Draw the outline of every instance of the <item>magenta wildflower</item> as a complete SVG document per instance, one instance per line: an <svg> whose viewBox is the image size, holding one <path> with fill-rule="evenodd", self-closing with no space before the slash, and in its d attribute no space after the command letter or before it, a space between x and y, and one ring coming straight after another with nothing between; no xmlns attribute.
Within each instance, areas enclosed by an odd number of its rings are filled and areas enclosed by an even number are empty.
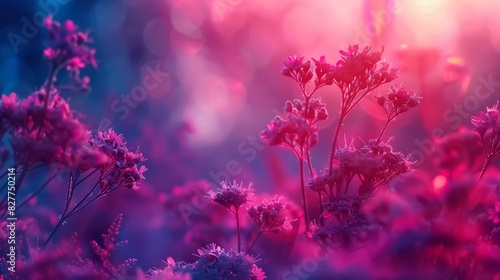
<svg viewBox="0 0 500 280"><path fill-rule="evenodd" d="M59 163L63 166L67 167L71 170L82 172L87 171L91 169L100 169L110 163L110 158L95 145L92 144L94 139L90 132L88 132L88 137L86 141L81 143L82 145L73 148L62 154Z"/></svg>
<svg viewBox="0 0 500 280"><path fill-rule="evenodd" d="M212 200L220 204L231 211L237 212L241 205L252 199L254 195L254 190L252 187L252 183L248 184L248 186L244 186L243 183L238 184L235 180L231 183L224 181L221 184L221 188L214 191L212 190L208 192L207 197Z"/></svg>
<svg viewBox="0 0 500 280"><path fill-rule="evenodd" d="M304 56L298 56L296 55L288 58L288 60L283 62L284 67L282 70L282 74L289 77L293 78L297 83L303 87L313 78L313 74L310 61L304 61Z"/></svg>
<svg viewBox="0 0 500 280"><path fill-rule="evenodd" d="M118 134L111 129L107 132L99 131L93 140L91 145L99 148L102 152L108 156L109 160L109 164L103 167L107 173L100 183L101 193L108 193L114 190L123 188L130 189L138 189L137 182L144 178L143 173L148 169L143 165L139 166L145 159L142 153L130 151L126 146L126 142L123 141L123 135Z"/></svg>
<svg viewBox="0 0 500 280"><path fill-rule="evenodd" d="M317 143L317 126L312 126L303 118L292 114L288 114L287 118L285 119L278 116L268 124L268 128L262 132L261 137L264 140L270 145L279 145L293 150L297 156L303 155L303 146L312 147Z"/></svg>
<svg viewBox="0 0 500 280"><path fill-rule="evenodd" d="M318 88L324 85L332 85L334 76L333 71L332 72L333 67L331 64L326 61L325 56L321 56L318 60L312 58L313 61L315 66L315 73L316 75L315 80L315 84L317 88Z"/></svg>
<svg viewBox="0 0 500 280"><path fill-rule="evenodd" d="M495 204L494 208L490 208L488 211L489 215L488 219L491 220L492 220L493 223L496 224L500 223L500 201L496 201Z"/></svg>
<svg viewBox="0 0 500 280"><path fill-rule="evenodd" d="M334 76L334 83L338 86L341 91L341 108L339 114L339 120L334 135L329 165L333 166L334 157L338 138L342 124L348 115L357 104L372 91L383 84L389 83L398 78L397 74L398 68L391 68L389 64L383 62L379 64L384 48L377 52L372 52L372 47L365 47L361 51L359 45L348 46L348 51L340 50L341 58L337 63L333 70Z"/></svg>
<svg viewBox="0 0 500 280"><path fill-rule="evenodd" d="M61 163L61 160L69 150L75 149L88 141L88 133L84 126L74 117L69 105L57 92L52 93L52 98L47 106L44 101L47 93L43 90L30 95L26 100L21 100L13 107L13 99L11 94L10 102L7 109L3 110L4 116L3 124L7 123L9 130L12 135L11 143L14 151L15 160L20 164L31 164L37 162L41 162L46 164Z"/></svg>
<svg viewBox="0 0 500 280"><path fill-rule="evenodd" d="M96 51L87 45L93 41L89 38L89 33L80 31L78 27L70 20L68 20L63 24L53 20L52 17L48 17L44 22L45 26L49 32L49 44L48 48L44 50L44 54L48 60L57 66L68 63L68 67L73 68L82 68L89 64L97 68L97 64L94 56Z"/></svg>
<svg viewBox="0 0 500 280"><path fill-rule="evenodd" d="M472 116L471 121L475 128L474 129L481 137L483 145L483 149L486 159L480 174L478 178L482 178L491 161L500 155L500 113L498 109L499 101L492 107L487 109L486 113L480 111L477 116Z"/></svg>
<svg viewBox="0 0 500 280"><path fill-rule="evenodd" d="M208 198L220 204L226 208L234 214L236 221L238 244L238 252L241 252L240 220L239 219L239 210L242 205L252 199L254 194L254 190L251 183L247 186L243 186L243 183L238 184L234 180L232 184L225 181L221 183L222 188L215 191L209 191L207 195Z"/></svg>
<svg viewBox="0 0 500 280"><path fill-rule="evenodd" d="M486 113L480 111L477 116L471 117L471 121L474 126L476 131L482 136L489 131L492 133L497 135L500 134L500 113L498 109L499 101L491 108L487 108Z"/></svg>
<svg viewBox="0 0 500 280"><path fill-rule="evenodd" d="M290 101L286 101L284 109L286 113L292 114L299 117L302 117L308 121L311 125L315 124L320 121L324 120L328 118L328 114L326 108L326 104L322 103L320 98L310 98L307 102L297 99Z"/></svg>
<svg viewBox="0 0 500 280"><path fill-rule="evenodd" d="M116 238L119 234L120 229L123 218L123 214L120 214L113 222L105 234L102 234L103 241L101 246L96 240L91 241L91 246L94 253L98 256L101 263L101 270L97 272L97 279L108 279L118 277L120 276L123 270L132 268L137 260L133 259L128 259L122 264L116 267L112 264L111 259L112 254L116 248L116 247L126 245L127 241L120 242L116 242Z"/></svg>
<svg viewBox="0 0 500 280"><path fill-rule="evenodd" d="M347 51L340 50L341 58L334 67L334 81L346 96L354 99L359 91L365 89L370 90L379 85L390 82L397 78L397 70L384 63L378 68L377 63L381 60L384 49L382 47L380 51L373 52L371 47L365 47L360 51L359 45L353 45L348 47Z"/></svg>
<svg viewBox="0 0 500 280"><path fill-rule="evenodd" d="M388 118L392 119L401 114L418 105L422 98L415 94L414 92L406 90L404 86L393 85L390 92L384 95L376 96L377 102L384 110Z"/></svg>
<svg viewBox="0 0 500 280"><path fill-rule="evenodd" d="M268 124L268 128L261 133L261 138L266 141L269 145L279 145L291 149L296 154L299 159L303 159L305 154L309 149L317 144L318 138L318 129L316 123L327 118L328 114L326 109L326 105L318 98L312 98L305 102L297 99L292 102L288 100L285 105L286 119L278 116Z"/></svg>
<svg viewBox="0 0 500 280"><path fill-rule="evenodd" d="M343 174L346 185L344 193L347 193L347 189L351 181L355 176L359 178L361 182L359 190L359 194L370 193L377 187L388 183L397 176L410 171L411 162L401 153L393 152L392 147L386 143L377 143L371 140L364 148L357 149L351 145L341 148L336 151L336 157Z"/></svg>
<svg viewBox="0 0 500 280"><path fill-rule="evenodd" d="M282 196L276 196L270 201L265 200L259 204L248 207L247 210L249 215L259 228L259 232L279 232L283 229L288 230L292 229L291 221L293 221L286 216L285 211L287 206L286 199Z"/></svg>
<svg viewBox="0 0 500 280"><path fill-rule="evenodd" d="M378 138L378 142L381 140L382 136L389 124L391 122L397 118L401 114L418 105L422 98L411 91L406 90L404 86L393 85L390 92L386 94L376 96L377 103L383 108L386 115L387 120L385 125L382 130Z"/></svg>
<svg viewBox="0 0 500 280"><path fill-rule="evenodd" d="M176 262L171 258L168 259L168 266L172 268L174 272L181 273L189 273L192 280L217 279L240 280L238 279L258 280L262 280L266 279L265 273L254 263L258 260L243 252L239 253L233 250L227 251L220 247L212 243L206 248L202 248L198 250L198 255L196 255L199 259L195 262L190 264L182 262Z"/></svg>
<svg viewBox="0 0 500 280"><path fill-rule="evenodd" d="M334 195L335 193L333 189L341 185L342 185L342 181L343 177L342 170L339 166L335 166L331 175L327 172L318 175L310 180L307 185L310 189L316 192L323 192L329 195Z"/></svg>

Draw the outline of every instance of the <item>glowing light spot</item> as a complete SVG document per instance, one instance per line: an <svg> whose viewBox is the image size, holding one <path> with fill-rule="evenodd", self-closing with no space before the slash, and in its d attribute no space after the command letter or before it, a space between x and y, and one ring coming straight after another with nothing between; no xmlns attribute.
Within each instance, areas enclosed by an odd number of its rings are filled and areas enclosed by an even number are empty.
<svg viewBox="0 0 500 280"><path fill-rule="evenodd" d="M159 193L158 196L158 200L161 204L162 203L166 202L168 197L167 194L163 193Z"/></svg>
<svg viewBox="0 0 500 280"><path fill-rule="evenodd" d="M183 2L176 2L172 5L171 16L171 22L174 29L180 33L187 35L189 35L199 30L200 26L202 25L205 20L205 18L202 6L195 2L189 2L185 1Z"/></svg>
<svg viewBox="0 0 500 280"><path fill-rule="evenodd" d="M194 129L194 133L189 135L187 140L190 145L200 148L213 145L223 140L227 135L232 126L223 122L217 115L216 113L209 109L198 106L194 106L187 109L184 113L184 119L188 120L192 125Z"/></svg>
<svg viewBox="0 0 500 280"><path fill-rule="evenodd" d="M172 31L169 38L171 46L174 51L189 55L194 55L200 52L200 51L204 46L205 40L200 30L187 36L183 34L179 33L175 31Z"/></svg>
<svg viewBox="0 0 500 280"><path fill-rule="evenodd" d="M169 34L168 23L164 19L160 18L156 18L148 22L145 27L143 33L143 40L146 47L151 53L159 56L163 56L168 49L169 40L168 36L159 36L159 34Z"/></svg>
<svg viewBox="0 0 500 280"><path fill-rule="evenodd" d="M458 81L460 83L461 93L464 94L470 83L470 73L469 75L466 66L465 68L465 63L463 59L458 57L452 57L447 59L447 63L445 67L443 75L446 82L454 82Z"/></svg>
<svg viewBox="0 0 500 280"><path fill-rule="evenodd" d="M442 175L437 175L433 180L433 185L436 190L442 189L447 183L447 181L446 177Z"/></svg>
<svg viewBox="0 0 500 280"><path fill-rule="evenodd" d="M414 0L413 2L416 9L421 12L428 13L432 12L439 8L443 5L443 0Z"/></svg>

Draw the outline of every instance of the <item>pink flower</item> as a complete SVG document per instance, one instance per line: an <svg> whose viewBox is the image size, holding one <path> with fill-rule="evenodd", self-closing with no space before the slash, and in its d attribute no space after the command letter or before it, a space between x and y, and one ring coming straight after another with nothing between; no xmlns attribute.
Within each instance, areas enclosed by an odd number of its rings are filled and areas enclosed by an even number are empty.
<svg viewBox="0 0 500 280"><path fill-rule="evenodd" d="M285 215L285 211L287 206L286 199L282 196L276 196L270 201L264 200L262 203L248 207L247 210L249 215L258 226L260 232L278 232L283 229L288 230L292 229L291 220Z"/></svg>
<svg viewBox="0 0 500 280"><path fill-rule="evenodd" d="M95 50L87 46L93 41L89 37L87 32L81 32L75 24L71 20L66 21L63 26L58 22L49 17L43 22L49 33L49 47L44 52L45 57L50 61L57 65L61 65L69 62L75 59L79 59L78 67L82 69L84 65L90 64L95 67L97 66L95 58Z"/></svg>
<svg viewBox="0 0 500 280"><path fill-rule="evenodd" d="M297 83L303 87L311 80L313 76L313 72L311 70L311 63L308 61L304 62L304 56L293 55L295 56L290 56L287 60L283 62L284 67L282 70L282 74L286 76L294 79Z"/></svg>
<svg viewBox="0 0 500 280"><path fill-rule="evenodd" d="M280 145L291 149L297 153L299 153L305 145L311 147L316 144L317 137L313 136L317 134L317 127L308 123L304 118L293 114L288 114L286 120L278 116L268 124L268 128L261 133L261 138L270 145Z"/></svg>
<svg viewBox="0 0 500 280"><path fill-rule="evenodd" d="M198 249L198 255L194 254L199 258L195 263L175 262L172 258L168 258L167 265L176 273L190 273L193 279L237 279L260 280L267 279L262 269L257 267L255 258L242 252L240 253L233 250L232 249L227 251L213 243L205 248Z"/></svg>
<svg viewBox="0 0 500 280"><path fill-rule="evenodd" d="M350 45L347 51L341 50L339 52L341 55L341 60L337 61L335 75L337 80L343 82L349 83L353 81L354 78L368 78L367 72L375 70L374 67L381 59L382 54L384 50L383 48L378 52L372 52L372 47L365 47L360 51L359 45Z"/></svg>
<svg viewBox="0 0 500 280"><path fill-rule="evenodd" d="M397 116L418 105L422 98L411 91L406 90L404 86L393 85L390 92L384 95L376 96L377 102L384 110L388 119L392 120Z"/></svg>
<svg viewBox="0 0 500 280"><path fill-rule="evenodd" d="M307 102L297 99L293 100L293 102L289 101L286 102L284 110L288 113L291 113L299 117L302 117L308 121L311 125L316 123L319 121L324 120L328 118L328 114L326 108L326 104L322 103L320 98L312 98Z"/></svg>
<svg viewBox="0 0 500 280"><path fill-rule="evenodd" d="M6 113L7 112L12 111L17 104L17 94L13 92L9 95L2 95L1 99L0 108L0 113L5 115Z"/></svg>
<svg viewBox="0 0 500 280"><path fill-rule="evenodd" d="M333 67L332 65L326 62L325 56L321 56L318 61L312 57L313 63L314 61L316 77L315 82L316 86L318 87L322 85L332 85L334 76L332 71Z"/></svg>
<svg viewBox="0 0 500 280"><path fill-rule="evenodd" d="M481 135L484 135L489 129L495 134L500 134L500 113L498 109L499 101L492 107L487 109L486 113L480 111L477 116L471 117L471 121L474 126L476 131Z"/></svg>
<svg viewBox="0 0 500 280"><path fill-rule="evenodd" d="M496 200L494 208L492 208L488 209L488 213L490 214L488 218L488 219L493 221L494 224L500 223L500 202Z"/></svg>
<svg viewBox="0 0 500 280"><path fill-rule="evenodd" d="M253 194L254 190L251 183L247 186L243 186L243 183L238 184L235 180L231 183L224 181L221 184L221 188L214 191L212 190L208 192L207 197L212 200L220 204L230 210L236 212L239 210L240 206L248 201L253 198Z"/></svg>
<svg viewBox="0 0 500 280"><path fill-rule="evenodd" d="M67 154L78 149L88 141L88 134L83 124L78 121L73 115L68 103L55 91L52 93L52 97L49 104L46 106L44 101L46 97L46 91L42 90L31 95L26 100L21 100L12 107L13 96L11 95L9 106L10 115L4 119L7 123L8 129L12 136L11 143L14 150L15 159L20 163L24 164L38 162L49 164L54 163L64 163L64 158L68 158Z"/></svg>
<svg viewBox="0 0 500 280"><path fill-rule="evenodd" d="M370 193L379 186L387 184L395 177L410 171L411 162L401 153L393 152L392 148L388 143L378 142L370 139L369 143L359 150L352 146L353 145L337 149L335 158L339 161L339 165L345 178L346 184L355 176L359 177L362 184L359 189L359 194Z"/></svg>
<svg viewBox="0 0 500 280"><path fill-rule="evenodd" d="M109 163L103 167L106 172L105 179L101 180L100 185L101 189L101 193L108 193L117 189L125 188L130 189L138 189L137 182L144 178L143 174L148 170L144 165L139 166L145 159L142 153L130 151L126 146L126 142L123 141L123 135L117 133L111 129L106 132L104 131L100 131L91 139L91 147L96 147L109 158Z"/></svg>

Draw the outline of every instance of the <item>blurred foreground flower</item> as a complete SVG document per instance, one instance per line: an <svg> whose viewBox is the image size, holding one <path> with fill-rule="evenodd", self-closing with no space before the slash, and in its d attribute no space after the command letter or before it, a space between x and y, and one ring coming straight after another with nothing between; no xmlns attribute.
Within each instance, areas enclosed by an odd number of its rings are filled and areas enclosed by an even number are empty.
<svg viewBox="0 0 500 280"><path fill-rule="evenodd" d="M242 279L255 280L262 280L267 278L261 268L257 267L255 263L257 260L243 252L239 253L233 250L227 251L220 247L214 244L210 244L207 248L198 249L198 255L199 259L194 263L190 264L182 262L176 262L171 258L168 259L168 266L172 268L174 272L189 273L192 280L219 279L231 279L238 280Z"/></svg>

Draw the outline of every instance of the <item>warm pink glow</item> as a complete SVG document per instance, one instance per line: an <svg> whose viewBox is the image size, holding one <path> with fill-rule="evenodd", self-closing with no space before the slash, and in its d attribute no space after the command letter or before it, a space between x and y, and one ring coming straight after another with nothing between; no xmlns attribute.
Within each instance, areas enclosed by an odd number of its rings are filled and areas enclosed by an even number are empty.
<svg viewBox="0 0 500 280"><path fill-rule="evenodd" d="M446 186L447 182L447 181L446 177L442 175L437 175L433 180L433 185L436 190L439 190Z"/></svg>

